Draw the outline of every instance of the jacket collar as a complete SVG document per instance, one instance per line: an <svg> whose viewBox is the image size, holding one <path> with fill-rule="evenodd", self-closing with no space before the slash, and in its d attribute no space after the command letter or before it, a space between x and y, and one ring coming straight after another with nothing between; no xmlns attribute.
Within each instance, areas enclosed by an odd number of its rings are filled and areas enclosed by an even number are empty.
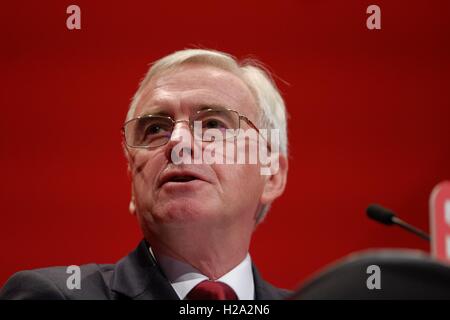
<svg viewBox="0 0 450 320"><path fill-rule="evenodd" d="M177 295L170 283L165 277L148 250L148 245L146 241L142 240L136 249L127 256L120 260L115 266L111 287L113 291L129 298L137 300L169 300L178 299Z"/></svg>
<svg viewBox="0 0 450 320"><path fill-rule="evenodd" d="M148 250L149 244L143 239L136 249L127 256L122 259L115 265L114 272L112 279L111 287L114 292L122 296L136 300L178 300L179 298L169 281L165 276ZM269 300L282 299L285 294L282 290L274 287L267 282L263 280L254 264L252 264L255 286L255 300Z"/></svg>
<svg viewBox="0 0 450 320"><path fill-rule="evenodd" d="M259 272L254 264L252 264L253 273L255 286L255 300L278 300L285 299L290 293L289 291L277 288L272 285L266 281L262 278Z"/></svg>

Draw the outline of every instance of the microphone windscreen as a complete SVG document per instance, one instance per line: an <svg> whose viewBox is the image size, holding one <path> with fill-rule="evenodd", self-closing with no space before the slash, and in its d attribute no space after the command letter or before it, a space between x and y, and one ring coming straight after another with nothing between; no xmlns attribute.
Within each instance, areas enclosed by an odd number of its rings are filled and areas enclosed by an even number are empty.
<svg viewBox="0 0 450 320"><path fill-rule="evenodd" d="M372 204L371 206L370 204L366 210L367 216L370 218L386 225L392 225L393 223L392 218L396 215L391 211L376 204Z"/></svg>

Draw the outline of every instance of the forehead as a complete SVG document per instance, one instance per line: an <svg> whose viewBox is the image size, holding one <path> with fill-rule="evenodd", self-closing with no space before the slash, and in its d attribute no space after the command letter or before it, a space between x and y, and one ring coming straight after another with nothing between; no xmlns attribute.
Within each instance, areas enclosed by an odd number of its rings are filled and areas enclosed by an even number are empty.
<svg viewBox="0 0 450 320"><path fill-rule="evenodd" d="M236 75L228 71L213 66L196 64L187 64L163 73L154 77L143 89L142 94L135 112L135 116L156 112L165 112L171 114L175 114L181 112L188 112L195 108L200 106L211 105L227 107L233 109L249 116L257 114L257 108L253 96L250 90L243 80Z"/></svg>

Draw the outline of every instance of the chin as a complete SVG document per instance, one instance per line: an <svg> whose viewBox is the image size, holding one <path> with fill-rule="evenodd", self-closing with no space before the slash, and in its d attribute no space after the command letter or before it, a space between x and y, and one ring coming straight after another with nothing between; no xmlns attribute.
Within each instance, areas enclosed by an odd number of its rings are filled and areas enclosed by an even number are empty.
<svg viewBox="0 0 450 320"><path fill-rule="evenodd" d="M154 211L154 217L156 222L163 223L180 223L197 222L202 221L202 218L206 220L210 218L214 212L219 212L211 208L209 209L205 204L198 201L189 200L183 199L172 199L163 204L160 208Z"/></svg>

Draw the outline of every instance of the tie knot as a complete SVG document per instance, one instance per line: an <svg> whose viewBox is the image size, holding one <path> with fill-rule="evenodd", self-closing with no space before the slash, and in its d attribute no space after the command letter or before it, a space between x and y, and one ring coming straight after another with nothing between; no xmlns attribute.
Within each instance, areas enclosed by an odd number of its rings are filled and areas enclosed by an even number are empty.
<svg viewBox="0 0 450 320"><path fill-rule="evenodd" d="M238 300L237 296L233 289L225 283L216 281L204 280L198 284L190 291L186 297L187 300Z"/></svg>

